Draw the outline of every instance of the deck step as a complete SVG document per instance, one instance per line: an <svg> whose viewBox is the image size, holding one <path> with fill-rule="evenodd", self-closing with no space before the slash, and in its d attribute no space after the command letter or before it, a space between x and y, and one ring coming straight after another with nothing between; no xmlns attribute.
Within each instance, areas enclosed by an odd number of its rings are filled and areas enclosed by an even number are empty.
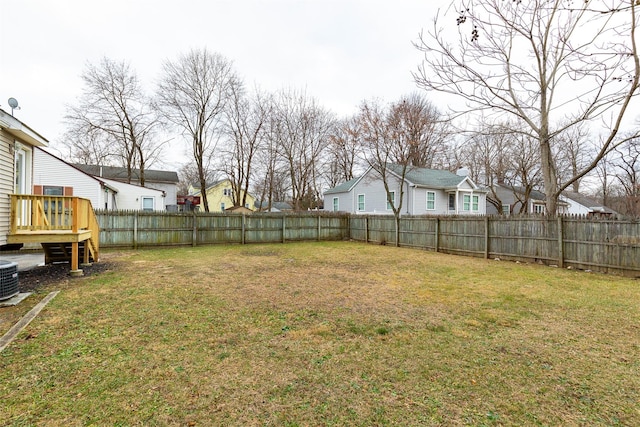
<svg viewBox="0 0 640 427"><path fill-rule="evenodd" d="M66 243L41 243L45 254L45 264L48 264L60 262L71 262L72 246L71 242ZM81 264L84 258L84 253L87 241L83 241L78 243L78 260ZM91 262L95 261L89 252L89 261Z"/></svg>

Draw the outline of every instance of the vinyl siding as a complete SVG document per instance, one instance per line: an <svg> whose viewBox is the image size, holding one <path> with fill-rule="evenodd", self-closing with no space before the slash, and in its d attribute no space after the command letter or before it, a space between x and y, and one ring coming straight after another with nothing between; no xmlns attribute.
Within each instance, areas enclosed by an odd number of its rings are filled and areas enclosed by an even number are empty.
<svg viewBox="0 0 640 427"><path fill-rule="evenodd" d="M352 192L355 196L351 208L351 212L356 212L357 208L357 194L365 194L365 213L388 214L393 214L393 210L387 210L387 199L384 185L381 179L371 179L375 176L372 170L355 185ZM400 192L399 180L392 178L389 183L389 191L396 191L396 204L399 202ZM407 202L406 192L403 202L402 212L406 212Z"/></svg>
<svg viewBox="0 0 640 427"><path fill-rule="evenodd" d="M176 184L172 183L164 183L148 181L145 184L145 186L153 189L160 190L165 192L165 202L164 200L165 205L177 205L177 188Z"/></svg>
<svg viewBox="0 0 640 427"><path fill-rule="evenodd" d="M13 192L14 180L14 158L10 151L10 147L14 140L12 136L7 134L0 128L0 245L7 244L7 237L10 227L10 196Z"/></svg>
<svg viewBox="0 0 640 427"><path fill-rule="evenodd" d="M82 172L63 161L39 148L34 148L34 165L33 184L45 186L61 186L73 188L73 196L85 198L91 201L92 205L95 209L104 208L104 196L101 184L98 180Z"/></svg>
<svg viewBox="0 0 640 427"><path fill-rule="evenodd" d="M109 179L100 178L111 187L118 189L117 197L117 204L116 208L119 210L142 210L142 197L154 197L154 210L159 211L163 211L165 207L164 199L162 191L156 190L149 188L132 185Z"/></svg>

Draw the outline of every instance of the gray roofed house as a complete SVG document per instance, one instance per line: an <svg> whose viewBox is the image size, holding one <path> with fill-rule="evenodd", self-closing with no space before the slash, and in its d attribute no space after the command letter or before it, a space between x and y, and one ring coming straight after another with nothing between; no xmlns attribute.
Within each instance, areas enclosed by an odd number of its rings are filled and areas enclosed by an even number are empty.
<svg viewBox="0 0 640 427"><path fill-rule="evenodd" d="M502 214L542 214L546 213L546 195L542 192L531 188L528 194L525 187L500 184L492 188L493 194L488 195L490 200L487 204L487 214L491 215ZM568 204L563 200L558 200L558 207L559 213L563 214L567 213ZM497 203L501 205L498 211Z"/></svg>
<svg viewBox="0 0 640 427"><path fill-rule="evenodd" d="M146 169L144 171L145 187L154 189L164 191L165 195L165 207L169 210L171 206L177 206L177 187L179 180L177 172L173 171L169 171ZM127 169L123 167L96 165L73 164L73 166L90 175L100 178L104 178L125 183L128 183L127 173ZM140 169L132 169L132 176L130 184L140 185Z"/></svg>
<svg viewBox="0 0 640 427"><path fill-rule="evenodd" d="M568 204L567 213L569 214L595 216L610 216L619 214L615 211L605 206L594 198L572 191L563 191L561 197L562 200Z"/></svg>
<svg viewBox="0 0 640 427"><path fill-rule="evenodd" d="M404 192L401 213L405 215L415 215L486 214L486 189L479 188L468 176L459 175L449 171L414 167L409 167L402 181L402 165L390 164L386 167L390 175L388 180L390 197L395 204L400 203L400 190L402 185ZM356 214L393 214L381 177L373 168L369 168L363 175L328 190L324 193L324 210L349 212Z"/></svg>

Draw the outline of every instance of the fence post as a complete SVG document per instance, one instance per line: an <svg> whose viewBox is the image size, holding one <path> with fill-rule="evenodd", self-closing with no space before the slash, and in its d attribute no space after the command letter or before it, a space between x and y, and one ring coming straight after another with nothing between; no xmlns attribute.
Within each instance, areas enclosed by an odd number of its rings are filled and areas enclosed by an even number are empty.
<svg viewBox="0 0 640 427"><path fill-rule="evenodd" d="M439 246L440 226L440 218L438 217L436 217L435 222L436 220L435 229L435 244L434 242L435 248L434 247L436 253L437 252L439 251Z"/></svg>
<svg viewBox="0 0 640 427"><path fill-rule="evenodd" d="M242 227L241 234L242 232L241 240L241 244L245 245L245 215L243 212L242 217Z"/></svg>
<svg viewBox="0 0 640 427"><path fill-rule="evenodd" d="M485 249L484 258L487 259L489 258L489 217L485 215L484 224L485 222L485 237L484 235L485 241Z"/></svg>
<svg viewBox="0 0 640 427"><path fill-rule="evenodd" d="M561 215L557 216L558 250L558 268L564 268L564 264L563 231L563 219Z"/></svg>
<svg viewBox="0 0 640 427"><path fill-rule="evenodd" d="M197 246L197 217L195 211L192 214L192 245L193 247Z"/></svg>
<svg viewBox="0 0 640 427"><path fill-rule="evenodd" d="M133 249L137 251L137 247L138 237L137 235L138 231L138 212L134 210L133 238Z"/></svg>
<svg viewBox="0 0 640 427"><path fill-rule="evenodd" d="M285 240L285 235L286 229L285 224L286 214L283 214L282 217L282 243L285 243L286 239Z"/></svg>
<svg viewBox="0 0 640 427"><path fill-rule="evenodd" d="M369 217L367 216L365 216L365 243L369 243Z"/></svg>

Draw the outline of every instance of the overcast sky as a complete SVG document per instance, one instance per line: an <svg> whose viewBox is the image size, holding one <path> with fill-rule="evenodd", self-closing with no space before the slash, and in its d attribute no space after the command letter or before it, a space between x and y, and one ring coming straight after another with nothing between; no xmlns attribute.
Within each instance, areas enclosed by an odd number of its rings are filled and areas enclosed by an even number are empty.
<svg viewBox="0 0 640 427"><path fill-rule="evenodd" d="M14 115L56 145L64 131L63 117L66 105L75 103L82 90L81 75L87 63L98 64L102 57L128 62L151 90L159 76L161 64L191 50L205 47L210 51L220 53L233 62L236 70L248 85L271 91L287 88L304 89L322 105L340 116L352 115L362 100L376 98L389 102L417 90L411 74L421 62L422 54L412 45L421 30L429 26L439 6L447 6L448 0L186 0L180 2L161 0L113 0L109 1L79 0L0 0L0 108L10 111L7 101L9 97L17 98L21 108ZM182 151L175 140L172 150Z"/></svg>

